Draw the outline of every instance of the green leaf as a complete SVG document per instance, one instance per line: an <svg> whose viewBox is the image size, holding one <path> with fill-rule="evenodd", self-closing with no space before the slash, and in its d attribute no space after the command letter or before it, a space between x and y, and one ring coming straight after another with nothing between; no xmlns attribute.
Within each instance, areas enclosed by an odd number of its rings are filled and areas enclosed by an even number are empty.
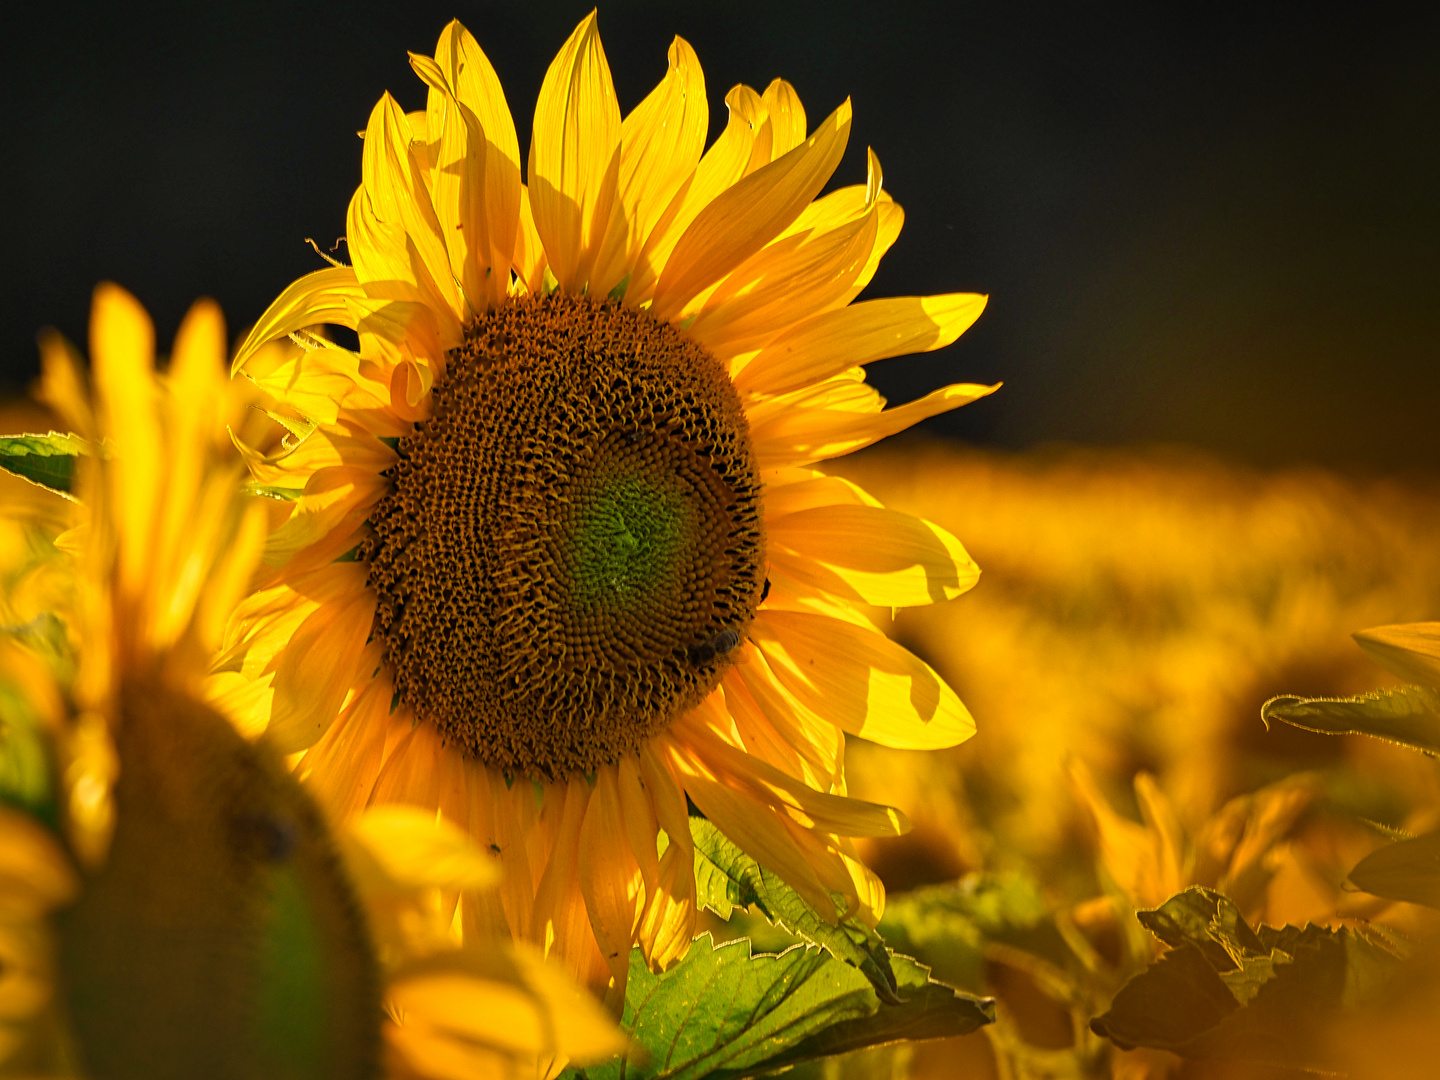
<svg viewBox="0 0 1440 1080"><path fill-rule="evenodd" d="M1077 973L1082 965L1061 934L1035 883L1025 875L1011 874L972 874L955 884L931 886L889 898L878 932L898 951L914 955L932 967L938 979L977 993L983 990L982 974L987 943L999 943L1036 958L1052 969Z"/></svg>
<svg viewBox="0 0 1440 1080"><path fill-rule="evenodd" d="M49 744L39 718L35 715L28 699L9 685L0 682L0 804L6 804L34 815L53 827L58 824L58 820Z"/></svg>
<svg viewBox="0 0 1440 1080"><path fill-rule="evenodd" d="M826 920L774 873L755 862L706 819L691 816L690 823L694 844L697 903L728 920L736 906L747 906L806 941L821 947L837 958L859 969L874 987L881 999L889 1004L898 1004L896 976L891 968L889 954L878 932L857 919L845 918L839 902L832 921Z"/></svg>
<svg viewBox="0 0 1440 1080"><path fill-rule="evenodd" d="M1126 1049L1142 1046L1172 1051L1185 1058L1253 1061L1294 1068L1325 1069L1324 1041L1316 1035L1336 1010L1352 1008L1374 995L1399 965L1396 956L1346 929L1335 931L1317 926L1251 929L1228 898L1205 888L1190 888L1139 919L1172 949L1119 990L1106 1014L1091 1020L1092 1030Z"/></svg>
<svg viewBox="0 0 1440 1080"><path fill-rule="evenodd" d="M909 957L893 954L891 958L904 1001L896 1006L881 1005L875 1013L862 1019L843 1021L825 1029L789 1050L766 1060L766 1070L896 1042L952 1037L968 1034L995 1021L995 1006L991 999L974 997L930 978L930 969ZM721 1071L720 1076L745 1075Z"/></svg>
<svg viewBox="0 0 1440 1080"><path fill-rule="evenodd" d="M716 947L707 933L697 938L682 961L661 975L650 972L639 949L633 949L622 1024L643 1054L627 1054L602 1065L569 1071L566 1076L596 1080L690 1080L704 1076L734 1080L805 1061L906 1038L932 1038L966 1034L994 1020L993 1003L968 997L929 980L927 969L904 958L895 957L907 998L898 1006L883 1005L869 981L857 969L814 946L797 945L778 955L752 955L749 940L741 939Z"/></svg>
<svg viewBox="0 0 1440 1080"><path fill-rule="evenodd" d="M1396 689L1375 690L1356 697L1342 699L1306 698L1285 695L1272 698L1262 708L1262 721L1280 720L1309 731L1331 734L1364 734L1434 755L1440 754L1440 691L1416 686L1406 686Z"/></svg>
<svg viewBox="0 0 1440 1080"><path fill-rule="evenodd" d="M1385 898L1440 908L1440 830L1382 847L1361 860L1350 873L1350 879L1359 889Z"/></svg>
<svg viewBox="0 0 1440 1080"><path fill-rule="evenodd" d="M87 442L76 435L53 432L46 434L27 434L0 436L0 467L37 485L68 496L71 490L75 457L90 453Z"/></svg>

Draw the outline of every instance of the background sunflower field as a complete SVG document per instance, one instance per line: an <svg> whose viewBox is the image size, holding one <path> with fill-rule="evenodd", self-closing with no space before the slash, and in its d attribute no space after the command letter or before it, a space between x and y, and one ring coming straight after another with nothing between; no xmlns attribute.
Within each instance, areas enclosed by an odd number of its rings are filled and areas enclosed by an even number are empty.
<svg viewBox="0 0 1440 1080"><path fill-rule="evenodd" d="M671 34L693 43L713 84L711 134L723 123L722 88L784 74L818 113L853 94L857 126L838 183L861 175L867 142L882 158L908 227L865 296L965 289L991 295L985 317L955 346L875 370L874 382L897 403L951 378L1007 383L1001 393L830 469L960 537L984 574L959 601L871 618L950 681L978 720L978 736L952 751L920 754L849 741L849 794L902 807L915 826L905 837L860 842L890 893L879 935L945 983L995 1004L981 1031L938 1039L918 1021L895 1041L796 1042L805 1052L642 1074L743 1076L786 1065L799 1077L998 1078L1431 1077L1440 1047L1440 918L1433 869L1394 888L1356 870L1380 851L1440 827L1440 767L1412 744L1302 729L1260 709L1276 696L1340 699L1403 686L1350 640L1362 628L1440 619L1440 452L1431 415L1439 386L1440 82L1421 25L1394 13L1294 13L1282 7L1166 8L848 3L693 5L627 0L599 12L624 109L656 79ZM424 50L452 14L482 35L515 103L532 101L547 60L589 5L323 3L94 10L31 10L0 48L19 152L0 180L12 216L0 327L0 378L13 398L37 375L33 333L46 323L81 341L92 284L119 279L149 307L166 342L197 293L216 295L238 329L287 281L321 265L303 239L330 247L354 182L365 111L382 90L413 86L403 49ZM707 930L720 973L729 943L748 936L758 954L814 939L718 847ZM44 430L45 415L12 411L3 430ZM28 506L35 489L4 478L6 507ZM925 982L901 965L900 994Z"/></svg>

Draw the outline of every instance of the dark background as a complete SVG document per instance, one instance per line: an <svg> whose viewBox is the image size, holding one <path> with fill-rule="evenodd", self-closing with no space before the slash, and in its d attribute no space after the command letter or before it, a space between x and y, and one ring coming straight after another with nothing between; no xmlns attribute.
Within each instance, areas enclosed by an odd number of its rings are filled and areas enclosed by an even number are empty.
<svg viewBox="0 0 1440 1080"><path fill-rule="evenodd" d="M671 34L685 35L704 63L714 136L724 124L723 93L739 80L760 89L777 74L796 85L813 124L851 94L857 119L837 183L862 181L867 143L883 161L887 188L907 210L906 228L870 289L871 295L973 290L991 293L990 308L971 332L945 352L878 365L872 377L891 399L907 399L948 380L1007 381L1003 392L926 427L982 444L1185 442L1259 464L1313 462L1350 468L1429 471L1440 464L1440 210L1440 45L1433 28L1375 8L1332 13L1246 4L1110 6L1064 4L666 3L631 0L604 5L599 26L625 112L662 76ZM384 88L411 109L425 101L405 50L428 52L452 14L474 31L502 78L524 147L543 70L590 4L574 0L527 4L426 2L34 6L3 35L5 257L0 260L0 381L18 390L36 373L34 331L47 323L82 341L91 287L107 277L132 289L155 316L163 348L195 295L215 295L238 330L295 276L322 264L301 240L334 241L359 174L359 129Z"/></svg>

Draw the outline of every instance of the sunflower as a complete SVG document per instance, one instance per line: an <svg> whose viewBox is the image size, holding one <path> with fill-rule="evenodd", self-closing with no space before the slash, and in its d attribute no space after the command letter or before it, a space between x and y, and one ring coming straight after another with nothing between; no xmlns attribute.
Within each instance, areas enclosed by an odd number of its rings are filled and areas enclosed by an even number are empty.
<svg viewBox="0 0 1440 1080"><path fill-rule="evenodd" d="M695 926L695 888L688 814L701 813L828 917L879 918L884 889L855 856L851 838L904 832L898 810L845 797L844 734L906 748L952 747L975 730L970 714L936 672L878 631L870 611L951 599L975 583L979 570L943 528L885 508L859 488L813 467L996 389L959 383L893 409L863 380L865 363L949 344L979 316L985 297L963 294L854 302L902 225L872 152L866 182L817 197L842 158L852 120L848 100L812 130L790 84L730 90L728 126L706 151L707 91L692 47L676 37L660 84L622 121L593 13L576 28L543 78L523 184L515 125L490 61L458 21L444 29L433 57L410 56L429 93L425 110L408 114L386 93L363 131L362 181L348 207L349 258L293 282L253 327L233 364L270 395L288 436L274 454L245 449L257 489L279 498L260 576L230 626L216 682L283 753L304 752L297 770L334 814L396 801L436 810L498 855L507 870L494 902L461 905L464 932L507 934L560 957L584 982L622 992L633 942L659 967L684 953ZM354 331L350 349L324 326Z"/></svg>
<svg viewBox="0 0 1440 1080"><path fill-rule="evenodd" d="M193 1077L376 1076L385 1057L395 1078L470 1075L543 1075L556 1061L613 1054L624 1042L593 1002L587 1016L581 988L514 950L462 951L441 935L414 935L415 916L436 889L467 894L498 876L494 860L431 819L361 816L335 846L319 809L269 749L249 742L203 698L210 657L258 559L265 530L263 506L241 496L242 465L225 435L225 419L236 420L233 390L224 377L226 341L218 309L203 301L185 318L167 374L156 377L150 320L131 296L108 284L97 290L92 320L93 394L71 349L55 334L43 338L45 394L89 450L76 466L73 503L33 488L0 510L0 1075ZM484 1010L458 1025L437 1000L436 986L462 1000L508 1005L505 1022ZM562 1010L577 1022L558 1032L553 1019ZM409 937L395 933L397 912L408 917Z"/></svg>

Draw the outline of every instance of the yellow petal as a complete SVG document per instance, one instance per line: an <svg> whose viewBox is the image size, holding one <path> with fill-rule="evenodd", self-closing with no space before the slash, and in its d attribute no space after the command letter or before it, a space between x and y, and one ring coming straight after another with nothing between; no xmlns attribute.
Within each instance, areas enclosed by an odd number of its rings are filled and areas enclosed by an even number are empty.
<svg viewBox="0 0 1440 1080"><path fill-rule="evenodd" d="M51 833L29 816L0 804L0 916L31 918L41 917L57 906L68 903L77 895L80 883L78 875Z"/></svg>
<svg viewBox="0 0 1440 1080"><path fill-rule="evenodd" d="M741 660L723 679L725 704L747 749L766 758L773 764L821 789L830 790L842 769L843 737L833 724L798 704L777 685L762 654L751 642L746 642Z"/></svg>
<svg viewBox="0 0 1440 1080"><path fill-rule="evenodd" d="M909 831L910 823L900 811L891 807L821 792L716 737L699 726L685 725L682 730L693 743L694 751L705 760L712 770L745 784L755 796L773 808L787 812L806 828L849 836L899 836Z"/></svg>
<svg viewBox="0 0 1440 1080"><path fill-rule="evenodd" d="M862 268L872 247L878 217L872 215L797 245L785 240L773 244L721 282L691 325L688 332L722 360L762 347L797 321L828 308L845 294ZM737 293L731 293L732 281L738 284Z"/></svg>
<svg viewBox="0 0 1440 1080"><path fill-rule="evenodd" d="M451 1039L455 1044L449 1054L479 1047L492 1048L513 1062L528 1060L546 1063L553 1054L583 1063L619 1052L626 1046L624 1035L595 999L524 945L496 945L486 949L440 954L408 966L392 980L386 994L388 1010L400 1020L400 1031L415 1028L432 1040ZM419 1041L403 1044L407 1053L436 1049ZM437 1075L478 1076L492 1073L441 1073Z"/></svg>
<svg viewBox="0 0 1440 1080"><path fill-rule="evenodd" d="M366 130L362 160L363 187L373 214L384 225L402 230L406 241L396 254L409 253L409 272L404 280L413 280L433 298L433 302L458 322L464 320L467 313L452 270L441 226L426 186L423 170L411 149L412 134L406 115L387 92L374 107ZM389 242L394 243L397 238L392 232Z"/></svg>
<svg viewBox="0 0 1440 1080"><path fill-rule="evenodd" d="M562 289L578 290L588 282L588 271L616 213L623 216L617 196L621 122L613 84L599 35L594 11L579 24L546 72L535 111L528 180L536 227L548 257L550 268Z"/></svg>
<svg viewBox="0 0 1440 1080"><path fill-rule="evenodd" d="M684 777L686 792L705 816L727 837L757 862L776 873L822 915L834 911L834 903L820 878L776 813L752 795L739 792L698 772Z"/></svg>
<svg viewBox="0 0 1440 1080"><path fill-rule="evenodd" d="M533 211L528 188L522 185L520 220L513 263L519 284L529 293L539 293L543 287L544 277L549 265L547 256L534 222Z"/></svg>
<svg viewBox="0 0 1440 1080"><path fill-rule="evenodd" d="M370 807L349 823L349 832L367 851L394 885L404 888L439 888L465 890L488 888L498 881L501 872L497 861L482 852L460 828L418 807L400 804Z"/></svg>
<svg viewBox="0 0 1440 1080"><path fill-rule="evenodd" d="M937 296L887 298L860 303L813 317L781 335L758 353L734 379L739 393L781 394L827 379L849 368L896 356L939 349L952 343L975 322L987 303L987 296L972 294L953 294Z"/></svg>
<svg viewBox="0 0 1440 1080"><path fill-rule="evenodd" d="M1440 622L1427 622L1381 626L1358 632L1353 635L1357 643L1376 661L1403 680L1427 686L1440 686Z"/></svg>
<svg viewBox="0 0 1440 1080"><path fill-rule="evenodd" d="M92 437L94 428L90 399L83 374L84 364L73 345L57 331L47 329L41 331L38 338L42 373L36 397L55 411L69 430L86 438Z"/></svg>
<svg viewBox="0 0 1440 1080"><path fill-rule="evenodd" d="M726 128L702 157L693 174L683 182L648 235L626 292L627 303L638 304L651 299L658 279L677 243L698 215L709 203L743 176L752 153L757 131L765 118L759 94L743 84L733 87L726 97L728 120Z"/></svg>
<svg viewBox="0 0 1440 1080"><path fill-rule="evenodd" d="M692 47L677 36L668 50L668 69L661 83L625 118L621 128L620 198L628 228L617 228L615 218L602 250L597 257L591 291L606 295L629 277L638 252L680 188L693 173L703 151L709 116L702 71Z"/></svg>
<svg viewBox="0 0 1440 1080"><path fill-rule="evenodd" d="M297 775L334 820L347 820L366 805L380 772L389 724L393 685L387 671L381 670L371 679L367 680L318 742L307 751L295 769Z"/></svg>
<svg viewBox="0 0 1440 1080"><path fill-rule="evenodd" d="M515 251L520 219L520 159L514 122L498 78L490 61L471 34L457 21L452 21L441 35L434 57L458 102L476 118L484 141L484 187L485 233L491 248L488 266L492 267L489 296L491 303L503 302L508 290L509 270Z"/></svg>
<svg viewBox="0 0 1440 1080"><path fill-rule="evenodd" d="M232 374L239 371L263 345L304 328L328 323L355 328L347 301L364 299L365 293L352 267L332 267L310 273L292 283L270 305L249 332L236 354L231 368Z"/></svg>
<svg viewBox="0 0 1440 1080"><path fill-rule="evenodd" d="M592 975L591 960L598 960L608 978L609 970L595 945L583 896L577 880L581 829L591 792L584 777L575 777L566 784L553 784L546 787L544 813L550 817L555 833L548 860L536 888L531 932L547 956L557 959L580 980L588 984Z"/></svg>
<svg viewBox="0 0 1440 1080"><path fill-rule="evenodd" d="M804 579L807 558L834 567L865 603L899 607L950 600L974 586L980 571L958 540L945 529L923 519L889 509L854 505L819 507L767 519L768 541L773 550L777 546L803 558L791 560L790 572Z"/></svg>
<svg viewBox="0 0 1440 1080"><path fill-rule="evenodd" d="M852 111L848 99L801 145L725 190L700 212L677 243L656 286L652 311L657 319L674 319L695 295L722 278L781 233L813 199L838 165L848 138Z"/></svg>
<svg viewBox="0 0 1440 1080"><path fill-rule="evenodd" d="M426 120L435 165L429 171L428 185L442 240L448 255L450 276L459 282L465 303L463 320L468 323L475 315L486 310L494 299L491 281L495 277L485 203L485 168L487 159L484 136L476 116L456 99L439 65L432 58L410 53L411 66L429 86ZM499 272L508 275L509 257Z"/></svg>
<svg viewBox="0 0 1440 1080"><path fill-rule="evenodd" d="M974 721L953 691L928 665L880 633L822 615L788 611L760 610L752 624L750 635L766 657L777 680L800 701L847 732L896 749L937 749L957 745L975 733Z"/></svg>
<svg viewBox="0 0 1440 1080"><path fill-rule="evenodd" d="M771 144L772 160L780 157L804 142L806 135L806 115L798 95L791 84L777 77L766 89L762 98L767 116L767 122L772 129Z"/></svg>
<svg viewBox="0 0 1440 1080"><path fill-rule="evenodd" d="M267 536L264 558L266 565L283 566L308 548L326 539L344 539L339 535L353 533L385 491L385 481L369 468L340 466L316 470L307 482L303 494L294 502L290 518ZM346 549L340 548L334 555L340 555Z"/></svg>
<svg viewBox="0 0 1440 1080"><path fill-rule="evenodd" d="M275 662L274 698L270 723L265 737L281 755L311 747L334 721L357 675L374 620L375 595L363 586L364 566L350 563L355 569L353 593L343 603L319 607L300 624Z"/></svg>
<svg viewBox="0 0 1440 1080"><path fill-rule="evenodd" d="M651 798L646 792L637 757L626 755L617 763L617 786L621 817L628 842L643 876L647 890L653 894L658 874L658 863L656 837L659 828Z"/></svg>
<svg viewBox="0 0 1440 1080"><path fill-rule="evenodd" d="M614 981L617 996L623 1000L631 947L643 900L642 873L627 838L619 791L617 769L613 766L605 766L596 771L595 788L590 797L580 835L578 854L578 879L595 937Z"/></svg>
<svg viewBox="0 0 1440 1080"><path fill-rule="evenodd" d="M106 470L119 550L119 587L122 596L138 596L151 563L151 536L155 528L165 466L162 456L161 432L156 411L156 388L154 380L154 330L149 317L135 298L118 286L106 283L95 289L90 328L92 357L103 429L114 441L115 466Z"/></svg>
<svg viewBox="0 0 1440 1080"><path fill-rule="evenodd" d="M752 441L760 468L770 468L814 462L846 454L904 430L926 418L952 410L995 392L1002 385L955 384L940 389L914 402L865 415L849 407L779 409L765 424L752 427Z"/></svg>
<svg viewBox="0 0 1440 1080"><path fill-rule="evenodd" d="M659 885L648 899L637 934L648 958L654 966L663 969L684 955L694 934L696 919L693 842L682 787L655 740L642 745L639 757L640 773L655 810L657 822L665 830L669 843L660 861Z"/></svg>

